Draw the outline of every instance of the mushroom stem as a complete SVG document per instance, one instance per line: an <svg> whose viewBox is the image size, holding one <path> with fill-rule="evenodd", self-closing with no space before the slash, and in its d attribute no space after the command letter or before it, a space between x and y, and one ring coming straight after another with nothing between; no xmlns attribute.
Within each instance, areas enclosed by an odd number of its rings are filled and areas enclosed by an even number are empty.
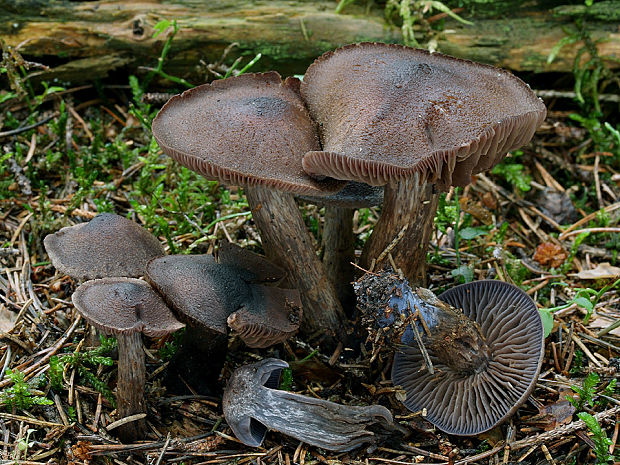
<svg viewBox="0 0 620 465"><path fill-rule="evenodd" d="M260 231L265 253L273 262L279 265L289 273L290 286L300 290L303 310L302 331L307 334L322 333L326 338L325 342L331 345L346 336L344 329L346 318L333 285L328 278L321 262L315 252L312 239L304 223L292 194L278 192L259 185L246 187L246 195L256 224Z"/></svg>
<svg viewBox="0 0 620 465"><path fill-rule="evenodd" d="M406 279L401 280L392 272L384 271L376 275L368 274L358 282L356 289L359 300L359 306L364 314L363 322L370 326L370 333L374 332L381 327L390 345L411 345L416 344L414 330L422 335L422 343L438 360L456 372L464 374L473 374L485 369L491 358L491 353L478 324L469 318L461 311L439 300L430 290L422 288L411 289Z"/></svg>
<svg viewBox="0 0 620 465"><path fill-rule="evenodd" d="M184 335L179 347L169 365L166 381L168 388L175 393L182 393L189 392L188 386L194 391L204 395L214 394L219 390L218 379L226 357L228 340L227 335L199 326L188 321Z"/></svg>
<svg viewBox="0 0 620 465"><path fill-rule="evenodd" d="M434 217L438 202L438 195L433 192L433 185L421 179L417 172L415 176L385 186L384 202L381 212L381 216L365 245L360 262L363 268L369 269L373 259L378 260L375 264L375 270L381 269L388 260L388 254L382 254L388 247L396 265L411 282L422 285L426 285L426 256L430 239ZM402 237L397 238L403 229Z"/></svg>
<svg viewBox="0 0 620 465"><path fill-rule="evenodd" d="M323 263L327 277L334 284L339 299L345 311L349 315L353 313L355 298L351 284L354 280L354 269L351 264L354 260L354 239L352 227L354 209L336 206L325 205L325 220L322 238L323 254Z"/></svg>
<svg viewBox="0 0 620 465"><path fill-rule="evenodd" d="M145 356L142 346L142 339L140 331L127 334L117 334L119 359L118 364L117 397L117 410L121 419L136 414L146 413L146 407L144 399L144 390L146 377ZM143 439L146 433L146 423L143 418L120 426L118 433L121 440L125 442L132 442L138 439Z"/></svg>

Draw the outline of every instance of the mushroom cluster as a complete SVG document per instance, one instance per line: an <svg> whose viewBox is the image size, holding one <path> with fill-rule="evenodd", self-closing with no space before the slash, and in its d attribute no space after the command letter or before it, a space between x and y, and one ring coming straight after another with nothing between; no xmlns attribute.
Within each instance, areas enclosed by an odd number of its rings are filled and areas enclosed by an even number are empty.
<svg viewBox="0 0 620 465"><path fill-rule="evenodd" d="M121 418L139 416L119 427L119 437L128 442L143 436L146 424L143 417L146 410L144 401L145 363L141 334L153 337L159 337L186 327L186 332L168 374L169 385L174 389L185 390L187 383L201 393L213 392L224 361L227 348L227 331L230 326L249 347L267 347L285 340L297 331L302 316L299 291L277 287L286 275L284 271L259 255L232 244L220 244L217 260L209 255L166 255L158 239L134 222L120 216L106 213L96 216L92 221L65 228L44 238L44 245L53 264L57 269L80 281L90 279L78 287L72 297L75 307L86 320L103 332L117 336L119 352L117 387L117 410ZM147 281L134 279L145 275Z"/></svg>
<svg viewBox="0 0 620 465"><path fill-rule="evenodd" d="M317 334L329 345L345 340L349 332L345 309L352 314L353 249L352 210L383 202L382 215L362 253L361 265L382 269L390 256L408 280L385 271L368 275L356 284L357 300L374 340L396 349L391 378L406 391L405 405L412 410L426 409L426 418L447 433L469 435L486 431L512 414L531 392L540 369L543 333L536 307L522 291L504 283L483 281L455 288L437 298L430 291L409 287L426 279L424 263L439 191L468 184L473 176L496 165L508 152L528 142L547 113L543 104L523 82L502 69L397 45L361 43L326 53L309 66L303 82L271 72L242 75L199 86L169 100L152 123L153 136L166 154L207 178L243 187L269 260L233 245L221 245L216 258L209 255L166 255L159 241L134 223L115 215L101 215L87 224L64 229L44 240L54 266L80 280L91 279L76 290L73 300L77 309L97 328L119 335L119 362L119 413L127 417L144 411L143 391L120 386L126 378L143 385L144 363L140 332L154 337L186 326L186 336L170 368L173 377L208 393L221 368L227 348L227 328L232 328L251 347L262 348L286 340L301 326L306 335ZM326 449L344 451L380 440L379 430L393 428L391 414L384 406L345 406L276 389L285 361L270 358L235 370L222 398L225 417L238 438L247 445L259 446L270 428ZM323 263L318 257L294 196L326 206ZM132 440L142 435L144 423L134 422L123 438ZM116 317L101 312L114 308ZM209 372L204 360L214 361Z"/></svg>
<svg viewBox="0 0 620 465"><path fill-rule="evenodd" d="M375 203L385 188L382 215L363 251L361 263L367 269L374 259L381 265L387 258L382 252L389 244L394 261L407 277L421 283L424 279L424 263L437 201L436 191L469 183L473 174L489 169L508 153L529 141L547 113L544 105L521 79L494 67L408 47L376 43L363 43L344 47L319 57L308 69L302 82L290 77L283 81L277 73L249 74L202 85L170 99L153 121L153 134L165 153L209 179L244 186L267 255L286 270L301 294L305 315L301 328L308 334L319 332L337 341L346 337L345 314L336 294L348 302L343 284L352 281L353 242L350 207ZM309 196L326 207L326 269L319 261L293 198L293 194Z"/></svg>

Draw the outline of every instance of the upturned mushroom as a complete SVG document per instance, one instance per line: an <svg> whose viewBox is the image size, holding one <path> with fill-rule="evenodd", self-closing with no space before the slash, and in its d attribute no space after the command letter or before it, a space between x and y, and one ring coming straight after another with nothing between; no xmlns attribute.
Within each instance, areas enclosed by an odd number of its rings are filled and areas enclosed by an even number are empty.
<svg viewBox="0 0 620 465"><path fill-rule="evenodd" d="M79 280L113 277L138 277L143 275L147 262L153 258L163 256L165 252L157 238L136 223L116 214L105 213L95 216L91 221L63 228L55 233L47 235L44 240L44 245L52 263L59 271Z"/></svg>
<svg viewBox="0 0 620 465"><path fill-rule="evenodd" d="M146 374L145 361L141 334L153 337L159 337L181 329L184 325L176 320L169 309L158 294L145 282L137 279L118 277L109 277L85 282L76 289L72 297L75 307L86 320L105 333L115 335L118 342L117 412L123 418L138 414L146 413L144 394ZM128 442L144 437L146 430L146 423L143 418L119 426L119 438Z"/></svg>
<svg viewBox="0 0 620 465"><path fill-rule="evenodd" d="M221 243L216 259L210 255L173 255L155 259L147 264L146 278L163 297L180 319L186 323L186 332L168 372L171 388L180 391L184 390L184 384L176 380L182 379L194 389L204 394L215 391L227 348L227 325L237 332L243 341L251 347L267 347L285 340L297 331L302 315L299 291L274 287L286 276L284 271L263 257L233 244Z"/></svg>
<svg viewBox="0 0 620 465"><path fill-rule="evenodd" d="M413 411L426 410L425 418L445 432L458 435L475 435L491 429L511 416L533 391L541 366L544 349L544 332L536 305L528 295L514 285L498 281L479 281L454 287L437 297L429 290L420 288L412 289L406 280L399 279L394 273L384 272L374 275L367 274L357 285L358 300L366 323L370 325L373 340L385 339L388 344L396 348L392 371L392 379L395 386L401 386L406 394L405 406Z"/></svg>
<svg viewBox="0 0 620 465"><path fill-rule="evenodd" d="M343 336L345 317L333 286L326 277L312 245L312 239L307 230L292 194L325 196L338 191L344 186L343 182L331 180L318 181L307 175L302 169L301 158L305 152L320 149L315 124L310 118L299 93L299 81L291 77L283 81L276 72L262 74L247 74L199 86L172 98L162 109L153 122L153 134L163 151L180 163L210 179L218 180L225 184L243 186L268 257L288 271L291 285L300 290L306 317L302 323L306 331Z"/></svg>
<svg viewBox="0 0 620 465"><path fill-rule="evenodd" d="M372 428L389 428L392 423L392 416L386 408L378 405L364 406L347 406L278 389L281 371L289 366L286 362L278 359L265 359L265 360L238 368L231 377L224 393L222 404L226 421L240 441L249 446L256 447L261 445L268 430L274 430L293 437L308 444L339 452L349 451L364 444L376 443L379 438Z"/></svg>
<svg viewBox="0 0 620 465"><path fill-rule="evenodd" d="M313 118L319 125L322 150L309 150L303 158L303 170L318 179L328 177L385 186L385 197L381 217L365 246L361 262L366 269L390 245L395 264L411 279L424 280L426 255L438 199L434 189L446 190L451 186L463 186L471 182L472 175L488 169L500 161L506 153L527 143L546 116L546 108L526 84L508 72L486 65L398 45L375 43L360 43L325 53L308 68L301 86L301 93ZM398 244L391 244L398 235Z"/></svg>

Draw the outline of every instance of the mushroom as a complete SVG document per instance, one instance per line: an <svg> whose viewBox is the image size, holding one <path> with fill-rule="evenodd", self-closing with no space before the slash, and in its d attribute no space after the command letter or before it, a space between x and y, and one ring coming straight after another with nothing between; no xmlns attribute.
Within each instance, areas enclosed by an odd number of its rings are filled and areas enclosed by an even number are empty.
<svg viewBox="0 0 620 465"><path fill-rule="evenodd" d="M239 440L248 446L257 447L261 445L269 429L284 433L308 444L339 452L349 451L364 444L376 443L379 437L370 428L377 427L389 428L392 423L392 416L386 408L378 405L364 406L347 406L278 389L281 371L289 366L285 361L271 358L238 368L229 379L222 401L223 410L227 422Z"/></svg>
<svg viewBox="0 0 620 465"><path fill-rule="evenodd" d="M431 183L441 190L470 183L472 175L488 169L500 161L506 153L527 143L547 114L545 107L526 84L508 72L486 65L398 45L377 43L361 43L325 53L308 68L301 86L301 93L313 118L319 125L322 150L310 150L303 158L303 170L320 180L326 177L385 186L385 199L381 217L363 251L362 266L366 267L390 245L395 264L411 279L424 280L424 265L437 199ZM398 237L398 244L391 244Z"/></svg>
<svg viewBox="0 0 620 465"><path fill-rule="evenodd" d="M333 286L326 277L292 194L324 196L337 192L344 186L343 182L328 180L318 181L307 175L302 169L301 158L305 152L320 149L315 124L310 118L299 94L299 81L292 77L283 81L276 72L260 74L246 74L199 86L172 98L162 109L153 122L153 134L163 151L180 163L210 179L244 187L254 220L260 230L264 249L272 260L287 270L292 285L300 290L306 317L303 323L306 331L343 336L345 317Z"/></svg>
<svg viewBox="0 0 620 465"><path fill-rule="evenodd" d="M396 348L392 370L392 379L395 386L401 386L406 394L405 406L412 411L426 410L425 418L446 433L458 435L475 435L488 430L510 417L532 392L539 374L544 350L544 333L537 306L527 294L514 285L499 281L478 281L454 287L437 297L430 291L422 288L412 289L407 282L388 272L383 272L373 276L368 274L358 283L357 290L365 321L374 323Z"/></svg>
<svg viewBox="0 0 620 465"><path fill-rule="evenodd" d="M122 418L146 412L144 393L146 373L144 352L142 348L141 332L150 337L159 337L181 329L184 325L176 320L159 295L145 282L134 278L109 277L85 282L76 289L72 297L73 303L82 316L94 326L106 333L115 335L118 342L118 353L117 408L118 414ZM132 441L145 436L146 424L143 418L119 426L119 437L124 441Z"/></svg>
<svg viewBox="0 0 620 465"><path fill-rule="evenodd" d="M54 266L60 271L76 279L81 280L109 277L138 277L143 275L147 262L153 258L163 256L165 252L158 239L136 223L116 214L105 213L98 215L89 222L63 228L55 233L45 236L44 246Z"/></svg>
<svg viewBox="0 0 620 465"><path fill-rule="evenodd" d="M266 347L283 341L295 333L299 326L302 315L299 292L291 289L281 289L267 284L280 282L285 275L283 270L262 257L232 244L220 244L217 261L210 255L173 255L155 259L147 264L146 278L163 297L180 319L186 323L186 332L169 370L169 377L175 390L184 390L177 381L180 377L199 392L208 393L213 391L224 361L227 345L227 323L251 347Z"/></svg>
<svg viewBox="0 0 620 465"><path fill-rule="evenodd" d="M355 307L355 297L351 283L355 280L355 270L352 264L355 260L354 252L355 246L355 239L353 233L353 222L354 210L360 208L367 208L383 204L384 187L380 186L371 186L367 184L352 181L347 183L341 191L326 197L296 196L301 199L317 205L321 205L325 207L324 225L321 244L323 252L322 260L327 277L334 284L340 302L347 313L351 313Z"/></svg>

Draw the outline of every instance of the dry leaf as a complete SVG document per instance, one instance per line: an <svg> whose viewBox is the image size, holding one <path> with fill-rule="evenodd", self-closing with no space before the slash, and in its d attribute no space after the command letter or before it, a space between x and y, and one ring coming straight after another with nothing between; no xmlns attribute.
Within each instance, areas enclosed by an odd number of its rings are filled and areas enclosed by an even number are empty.
<svg viewBox="0 0 620 465"><path fill-rule="evenodd" d="M4 305L0 305L0 331L5 333L11 331L15 325L15 321L18 315L7 309Z"/></svg>
<svg viewBox="0 0 620 465"><path fill-rule="evenodd" d="M614 323L618 319L607 315L602 315L595 312L590 320L588 324L588 329L599 330L606 328ZM614 335L620 337L620 326L610 331L608 334Z"/></svg>
<svg viewBox="0 0 620 465"><path fill-rule="evenodd" d="M539 245L536 249L533 259L542 265L548 265L553 268L556 268L562 264L567 258L567 253L558 245L546 242Z"/></svg>
<svg viewBox="0 0 620 465"><path fill-rule="evenodd" d="M606 262L599 264L596 268L589 270L583 270L576 274L577 277L584 280L589 279L611 279L615 278L620 277L620 268L613 266Z"/></svg>

